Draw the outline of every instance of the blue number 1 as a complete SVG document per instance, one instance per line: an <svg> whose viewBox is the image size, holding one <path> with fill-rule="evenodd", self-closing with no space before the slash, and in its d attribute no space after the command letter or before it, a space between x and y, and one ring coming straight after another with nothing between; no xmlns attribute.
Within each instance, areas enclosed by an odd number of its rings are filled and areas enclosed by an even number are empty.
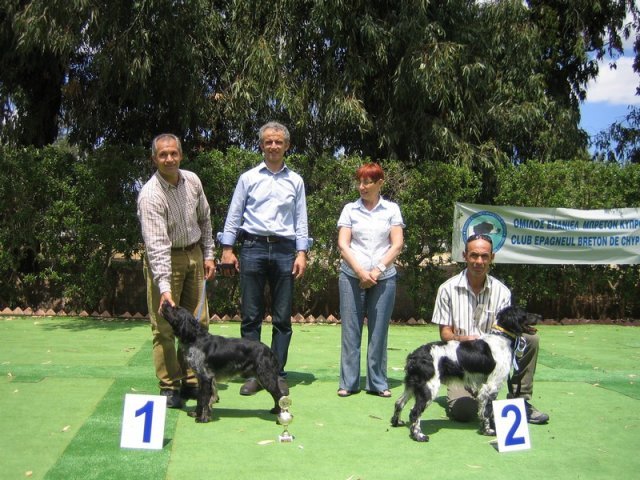
<svg viewBox="0 0 640 480"><path fill-rule="evenodd" d="M513 412L515 415L515 420L510 429L505 439L505 446L519 445L525 443L525 437L514 437L515 433L520 425L522 419L521 412L515 405L506 405L502 411L502 418L507 417L509 412Z"/></svg>
<svg viewBox="0 0 640 480"><path fill-rule="evenodd" d="M143 443L149 443L151 439L151 432L154 402L149 400L146 404L135 412L135 417L145 414L144 430L143 437Z"/></svg>

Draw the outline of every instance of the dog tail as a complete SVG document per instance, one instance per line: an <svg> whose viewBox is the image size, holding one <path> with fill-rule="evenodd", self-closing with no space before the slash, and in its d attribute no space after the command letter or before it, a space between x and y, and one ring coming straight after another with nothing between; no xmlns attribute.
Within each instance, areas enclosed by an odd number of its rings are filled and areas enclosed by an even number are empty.
<svg viewBox="0 0 640 480"><path fill-rule="evenodd" d="M421 348L408 355L405 367L405 389L413 393L417 388L420 388L426 384L434 375L433 358L429 350Z"/></svg>

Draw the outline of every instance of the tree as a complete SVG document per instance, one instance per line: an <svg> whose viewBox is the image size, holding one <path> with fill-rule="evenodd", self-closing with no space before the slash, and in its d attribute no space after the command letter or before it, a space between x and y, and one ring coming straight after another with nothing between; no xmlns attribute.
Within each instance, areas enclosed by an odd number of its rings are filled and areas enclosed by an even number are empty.
<svg viewBox="0 0 640 480"><path fill-rule="evenodd" d="M3 54L0 58L0 89L6 110L1 138L23 144L52 142L59 121L71 142L89 148L102 143L146 144L159 131L171 131L183 137L189 147L255 146L257 126L275 117L292 127L294 149L313 154L343 152L378 159L395 159L410 163L433 160L488 169L506 162L546 161L578 156L586 152L586 134L579 129L579 105L586 83L598 73L589 55L620 49L619 28L627 11L637 11L632 0L500 0L490 2L409 0L401 2L378 0L256 0L216 1L147 0L143 2L76 0L9 0L0 8ZM42 140L26 133L27 125L49 125ZM40 90L29 87L29 81L37 82ZM53 80L41 81L46 71ZM38 104L42 112L28 109Z"/></svg>
<svg viewBox="0 0 640 480"><path fill-rule="evenodd" d="M410 162L432 159L484 168L507 161L550 160L580 156L587 145L586 134L579 129L578 96L594 72L586 53L604 48L604 38L612 39L611 48L617 48L615 30L625 13L625 2L580 2L573 10L570 2L531 2L528 6L516 0L477 3L465 1L433 2L417 0L403 2L359 1L296 2L280 0L267 6L261 2L236 2L233 19L238 24L229 37L232 78L224 95L225 111L231 119L236 111L245 115L246 123L236 122L243 138L258 119L277 114L292 124L301 137L297 144L308 151L339 150L374 158L395 158ZM562 17L562 21L553 21L554 15ZM598 3L604 12L596 14ZM269 15L267 9L279 14Z"/></svg>
<svg viewBox="0 0 640 480"><path fill-rule="evenodd" d="M543 71L551 96L565 102L575 108L586 98L586 84L598 75L598 63L604 56L622 53L622 38L630 34L629 26L625 26L624 22L627 12L636 17L639 10L634 0L527 0L532 22L540 31L545 49L541 58Z"/></svg>
<svg viewBox="0 0 640 480"><path fill-rule="evenodd" d="M598 76L598 62L607 55L613 57L623 52L622 40L631 36L633 25L623 25L627 13L631 14L637 30L637 20L639 9L634 0L528 0L531 22L539 29L544 49L540 65L548 90L548 95L564 107L569 119L558 124L558 130L563 132L562 136L556 135L556 140L560 138L585 141L586 133L578 128L580 103L585 100L587 83ZM636 54L640 45L636 39Z"/></svg>
<svg viewBox="0 0 640 480"><path fill-rule="evenodd" d="M222 145L226 141L224 128L218 124L215 114L215 92L219 87L218 71L224 66L224 14L216 6L227 2L155 0L142 2L115 1L7 0L0 9L0 23L3 28L0 37L0 93L4 102L3 138L19 144L44 145L56 140L60 123L71 141L89 148L101 143L147 144L159 131L172 131L191 142L209 141L219 135Z"/></svg>
<svg viewBox="0 0 640 480"><path fill-rule="evenodd" d="M640 163L640 108L636 107L630 107L629 111L623 120L614 123L607 129L596 135L593 142L596 151L595 158L599 160L610 161L615 161L621 163Z"/></svg>
<svg viewBox="0 0 640 480"><path fill-rule="evenodd" d="M600 160L615 161L622 163L640 163L640 107L630 107L628 113L621 121L615 122L607 129L596 135L592 142L595 149L595 158ZM632 12L632 22L623 28L623 34L627 39L635 32L634 46L635 56L632 68L636 73L640 74L640 13L636 9ZM640 95L640 84L636 89L636 95ZM611 67L615 68L615 61Z"/></svg>
<svg viewBox="0 0 640 480"><path fill-rule="evenodd" d="M3 139L19 145L43 146L54 142L58 135L62 101L62 89L64 85L67 65L77 46L76 38L82 22L78 22L76 12L67 10L65 2L54 1L28 2L17 0L5 0L0 7L0 100L2 104L2 117L0 124ZM39 14L48 4L47 16ZM60 29L61 24L66 28Z"/></svg>
<svg viewBox="0 0 640 480"><path fill-rule="evenodd" d="M87 146L99 141L146 145L158 132L169 131L181 136L187 144L206 143L214 139L223 144L228 140L215 115L215 91L219 89L220 75L225 63L224 36L224 14L217 6L228 2L155 0L146 2L106 1L102 2L84 33L84 48L87 52L70 66L65 105L67 109L66 121L70 126L70 138Z"/></svg>

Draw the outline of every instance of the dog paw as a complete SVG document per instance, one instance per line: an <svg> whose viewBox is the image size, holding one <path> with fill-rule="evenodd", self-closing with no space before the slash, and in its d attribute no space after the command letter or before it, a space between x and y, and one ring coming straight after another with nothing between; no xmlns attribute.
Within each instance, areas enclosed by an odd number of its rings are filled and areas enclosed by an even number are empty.
<svg viewBox="0 0 640 480"><path fill-rule="evenodd" d="M427 442L429 441L429 437L426 435L420 432L421 433L413 433L410 435L412 439L418 442Z"/></svg>
<svg viewBox="0 0 640 480"><path fill-rule="evenodd" d="M495 436L496 434L495 430L491 428L486 428L481 431L481 434L487 436Z"/></svg>
<svg viewBox="0 0 640 480"><path fill-rule="evenodd" d="M274 407L270 410L270 413L275 414L279 414L281 411L280 407L278 406Z"/></svg>
<svg viewBox="0 0 640 480"><path fill-rule="evenodd" d="M396 427L403 426L407 424L402 420L398 419L394 417L394 418L391 419L391 426Z"/></svg>
<svg viewBox="0 0 640 480"><path fill-rule="evenodd" d="M186 414L190 417L194 418L198 416L196 412L195 411L191 411L187 412L188 413Z"/></svg>
<svg viewBox="0 0 640 480"><path fill-rule="evenodd" d="M211 419L210 417L201 416L195 418L196 423L209 423Z"/></svg>

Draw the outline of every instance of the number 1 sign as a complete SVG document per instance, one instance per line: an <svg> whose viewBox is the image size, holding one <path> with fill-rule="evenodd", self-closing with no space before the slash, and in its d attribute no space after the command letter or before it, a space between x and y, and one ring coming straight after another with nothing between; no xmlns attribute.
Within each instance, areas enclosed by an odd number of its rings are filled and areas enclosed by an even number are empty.
<svg viewBox="0 0 640 480"><path fill-rule="evenodd" d="M158 395L150 395L126 394L125 398L120 447L122 448L155 449L162 449L163 445L166 410L166 397Z"/></svg>
<svg viewBox="0 0 640 480"><path fill-rule="evenodd" d="M529 432L524 401L521 397L516 399L498 400L493 402L493 408L497 439L499 452L513 451L518 450L525 450L531 448Z"/></svg>

